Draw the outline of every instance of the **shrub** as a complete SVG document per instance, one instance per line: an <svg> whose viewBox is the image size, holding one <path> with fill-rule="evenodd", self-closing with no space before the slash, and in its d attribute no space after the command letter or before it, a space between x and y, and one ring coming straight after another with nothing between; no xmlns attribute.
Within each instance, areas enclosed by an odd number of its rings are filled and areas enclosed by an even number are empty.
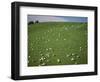
<svg viewBox="0 0 100 82"><path fill-rule="evenodd" d="M35 22L31 21L27 23L29 24L27 25L34 24L34 23Z"/></svg>

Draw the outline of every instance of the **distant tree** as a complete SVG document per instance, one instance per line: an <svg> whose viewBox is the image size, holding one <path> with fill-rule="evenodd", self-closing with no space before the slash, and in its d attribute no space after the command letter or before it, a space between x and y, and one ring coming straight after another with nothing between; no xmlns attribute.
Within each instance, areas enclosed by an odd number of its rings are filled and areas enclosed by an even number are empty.
<svg viewBox="0 0 100 82"><path fill-rule="evenodd" d="M37 21L36 19L35 23L39 23L38 19Z"/></svg>
<svg viewBox="0 0 100 82"><path fill-rule="evenodd" d="M34 21L31 21L27 23L29 24L27 25L34 24Z"/></svg>

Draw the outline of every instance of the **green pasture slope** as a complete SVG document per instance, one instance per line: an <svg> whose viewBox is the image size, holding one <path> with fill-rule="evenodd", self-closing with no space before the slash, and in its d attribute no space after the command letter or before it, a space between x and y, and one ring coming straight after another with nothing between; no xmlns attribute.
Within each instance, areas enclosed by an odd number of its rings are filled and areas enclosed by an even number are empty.
<svg viewBox="0 0 100 82"><path fill-rule="evenodd" d="M87 47L88 47L87 44L87 23L82 23L66 22L46 22L44 23L40 23L28 25L28 66L39 66L62 65L71 65L86 64L88 63Z"/></svg>

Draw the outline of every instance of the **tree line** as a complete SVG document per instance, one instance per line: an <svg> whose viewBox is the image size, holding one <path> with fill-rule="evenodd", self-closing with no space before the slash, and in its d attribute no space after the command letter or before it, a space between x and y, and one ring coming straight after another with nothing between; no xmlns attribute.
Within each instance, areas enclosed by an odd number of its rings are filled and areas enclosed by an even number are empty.
<svg viewBox="0 0 100 82"><path fill-rule="evenodd" d="M28 22L28 25L33 24L39 23L39 21L37 19L36 21L32 21Z"/></svg>

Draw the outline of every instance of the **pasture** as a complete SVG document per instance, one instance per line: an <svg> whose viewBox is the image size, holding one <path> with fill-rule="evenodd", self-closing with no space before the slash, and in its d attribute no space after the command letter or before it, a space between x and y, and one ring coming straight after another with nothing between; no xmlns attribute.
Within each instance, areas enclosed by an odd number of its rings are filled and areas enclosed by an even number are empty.
<svg viewBox="0 0 100 82"><path fill-rule="evenodd" d="M87 58L88 60L87 47L88 49L87 42L87 23L71 22L42 22L44 23L40 23L28 25L28 60L27 64L29 67L34 66L46 66L63 65L72 65L87 64L88 62Z"/></svg>

